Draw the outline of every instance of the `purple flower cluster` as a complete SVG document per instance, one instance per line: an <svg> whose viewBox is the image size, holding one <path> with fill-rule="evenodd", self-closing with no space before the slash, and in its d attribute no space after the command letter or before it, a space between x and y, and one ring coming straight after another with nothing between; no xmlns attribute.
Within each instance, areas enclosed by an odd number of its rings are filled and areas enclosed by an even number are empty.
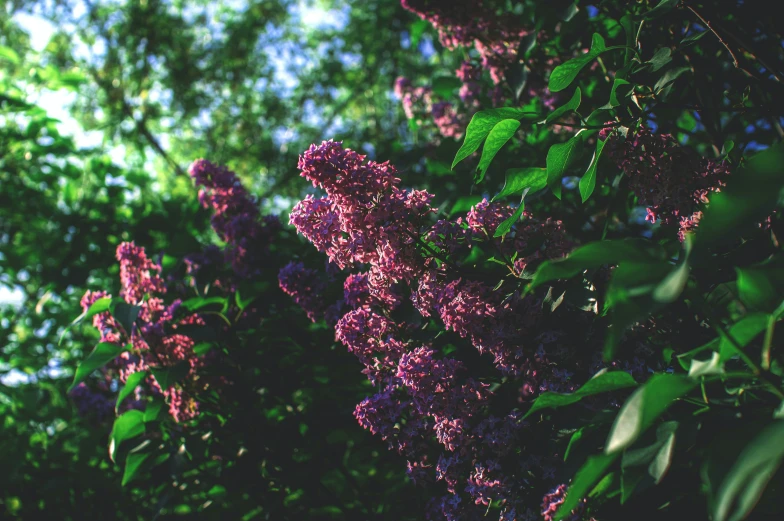
<svg viewBox="0 0 784 521"><path fill-rule="evenodd" d="M283 292L290 296L297 304L305 310L309 319L314 322L323 316L325 305L323 293L326 288L326 282L323 277L317 270L306 268L302 262L291 262L280 270L278 277L279 285Z"/></svg>
<svg viewBox="0 0 784 521"><path fill-rule="evenodd" d="M647 207L649 222L661 221L664 225L676 225L680 227L679 235L682 241L684 233L695 229L701 216L700 207L707 202L709 193L719 190L729 172L728 164L703 158L690 148L681 146L671 134L655 134L645 127L640 127L638 131L624 139L619 133L610 129L600 131L600 139L608 139L607 150L611 159L630 179L630 186L641 204Z"/></svg>
<svg viewBox="0 0 784 521"><path fill-rule="evenodd" d="M100 334L100 341L130 347L104 368L104 381L98 382L98 390L108 395L109 384L125 384L131 374L143 372L148 374L135 392L135 399L121 404L121 408L142 407L142 393L163 397L175 422L188 422L200 414L197 396L208 388L218 392L231 382L222 377L208 375L202 369L215 355L197 355L192 330L207 327L204 317L189 311L176 296L186 297L194 293L213 291L224 296L261 269L266 261L271 236L280 225L278 218L262 218L255 200L240 183L233 171L199 159L188 169L199 189L199 203L213 211L212 228L224 244L223 248L208 246L201 252L186 256L184 278L171 274L165 279L161 276L162 267L147 256L145 250L132 242L124 242L117 247L116 256L120 267L121 299L139 309L132 324L123 325L108 311L93 316L93 324ZM313 320L326 312L318 299L319 291L326 285L303 266L293 263L280 271L280 286L302 305L310 308ZM93 380L74 389L73 397L79 409L106 409L101 404L102 394L93 392ZM259 308L253 303L237 312L233 327L242 328L245 323L258 320ZM163 388L153 371L175 370L183 378ZM99 299L110 296L105 291L87 292L80 302L85 311ZM334 312L342 310L338 305Z"/></svg>
<svg viewBox="0 0 784 521"><path fill-rule="evenodd" d="M101 423L109 419L113 418L115 401L104 381L99 383L98 388L92 388L83 382L69 391L69 397L73 402L77 409L79 416L95 420L96 422Z"/></svg>
<svg viewBox="0 0 784 521"><path fill-rule="evenodd" d="M360 425L387 442L389 447L407 458L408 475L418 484L443 484L449 493L430 504L429 519L479 519L491 502L502 506L501 519L522 519L528 512L521 501L532 492L526 484L531 472L548 481L555 478L550 460L535 460L518 452L519 441L528 427L517 409L498 415L490 385L474 377L462 360L442 354L429 343L411 339L418 325L394 321L392 311L402 305L405 293L423 318L438 317L446 329L467 340L519 389L519 399L527 401L546 390L573 391L572 373L556 365L566 350L559 335L541 330L542 304L535 296L524 297L517 288L507 292L465 274L455 260L480 244L496 249L508 262L509 274L515 279L545 259L563 256L571 247L558 221L540 221L529 214L503 239L493 237L496 228L515 211L501 203L480 202L463 218L433 222L432 196L426 192L402 190L390 163L375 163L331 140L308 149L299 160L300 174L327 193L322 197L307 196L291 212L290 222L337 266L348 270L365 269L346 277L341 305L351 309L335 324L336 339L361 361L363 372L380 391L356 406L355 415Z"/></svg>
<svg viewBox="0 0 784 521"><path fill-rule="evenodd" d="M277 230L279 223L276 218L261 220L257 203L242 185L235 173L222 166L215 165L205 159L199 159L190 166L189 172L199 187L199 200L203 207L212 209L213 215L211 222L215 232L226 244L225 254L227 263L231 264L238 277L247 277L256 274L261 265L260 261L267 253L270 236Z"/></svg>

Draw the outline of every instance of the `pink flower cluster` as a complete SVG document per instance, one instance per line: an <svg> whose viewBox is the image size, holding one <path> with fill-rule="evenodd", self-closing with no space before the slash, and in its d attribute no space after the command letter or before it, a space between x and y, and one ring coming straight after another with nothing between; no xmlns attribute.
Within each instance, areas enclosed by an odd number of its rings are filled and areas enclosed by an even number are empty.
<svg viewBox="0 0 784 521"><path fill-rule="evenodd" d="M396 96L401 100L407 119L415 121L419 125L433 125L442 137L458 139L462 137L467 121L455 109L452 103L445 101L433 102L433 91L428 87L415 87L409 79L400 76L395 82L394 91Z"/></svg>
<svg viewBox="0 0 784 521"><path fill-rule="evenodd" d="M421 114L431 114L441 136L461 139L468 120L462 115L477 111L483 104L483 97L487 96L492 106L501 106L511 95L516 86L512 85L523 69L523 56L517 56L524 38L536 38L540 44L549 37L545 31L533 32L518 25L507 16L500 15L491 1L401 0L402 6L432 24L438 30L440 42L448 49L474 48L479 58L465 60L456 71L456 76L462 83L458 94L464 106L458 111L450 100L433 103L431 89L424 87L414 87L407 78L398 78L395 84L395 92L402 101L408 119L424 120ZM539 98L546 110L552 110L557 106L558 96L550 93L546 86L546 78L558 63L558 57L544 54L544 46L538 45L525 57L526 75L525 87L522 93L515 92L515 96L524 93L530 98ZM482 71L488 71L492 86L488 89L483 88Z"/></svg>
<svg viewBox="0 0 784 521"><path fill-rule="evenodd" d="M659 220L666 225L676 225L680 227L679 236L683 241L684 233L696 229L701 215L700 206L707 202L709 193L719 190L729 172L728 164L703 158L690 148L681 146L671 134L655 134L645 127L641 127L634 133L630 133L625 139L616 131L605 129L600 132L600 139L609 139L606 149L610 157L629 178L630 186L641 204L647 206L647 220L654 222Z"/></svg>
<svg viewBox="0 0 784 521"><path fill-rule="evenodd" d="M529 31L517 28L503 17L497 15L487 2L467 0L452 1L448 0L400 0L403 7L431 23L438 30L441 43L448 49L473 46L480 55L482 68L489 71L494 84L499 84L504 81L508 65L516 60L518 48L522 39Z"/></svg>
<svg viewBox="0 0 784 521"><path fill-rule="evenodd" d="M555 365L563 356L560 335L541 328L542 315L540 299L522 295L515 281L544 259L563 256L571 247L558 221L538 220L528 213L504 239L492 237L498 226L512 215L513 209L499 203L480 202L463 218L433 222L432 196L426 192L402 190L390 163L375 163L335 142L327 141L306 151L299 160L301 175L326 192L324 197L307 196L290 212L291 225L344 270L366 269L346 277L341 305L351 308L335 325L336 339L358 358L368 379L380 390L357 405L354 415L361 425L408 459L408 475L418 484L444 484L447 494L431 503L429 519L473 519L482 516L491 502L502 505L501 519L523 519L523 500L532 493L528 476L534 474L547 481L552 479L553 461L518 453L519 443L527 428L520 411L499 409L489 384L472 375L472 367L456 357L443 354L429 342L415 339L429 317L438 317L446 329L469 342L516 386L519 401L527 401L546 390L567 391L574 389L572 373ZM507 261L511 290L478 279L458 263L461 257L480 245L494 250ZM407 293L422 319L408 324L395 319ZM302 292L282 283L284 290L302 303Z"/></svg>
<svg viewBox="0 0 784 521"><path fill-rule="evenodd" d="M561 484L544 496L542 506L542 515L545 521L554 521L556 512L565 499L567 489L565 485ZM580 521L583 519L582 512L584 509L585 499L577 508L572 511L569 515L564 518L565 521ZM594 521L592 517L590 521Z"/></svg>
<svg viewBox="0 0 784 521"><path fill-rule="evenodd" d="M261 260L266 256L271 235L280 227L277 218L261 219L257 203L244 188L235 173L222 166L215 165L205 159L199 159L190 166L189 172L199 188L199 200L203 207L213 209L212 227L222 241L226 243L225 253L226 259L240 278L256 275L262 264Z"/></svg>
<svg viewBox="0 0 784 521"><path fill-rule="evenodd" d="M131 241L117 247L117 259L120 263L121 283L121 295L126 302L140 307L137 319L129 331L125 330L108 311L93 316L93 324L101 333L101 341L122 345L130 344L131 350L122 352L116 361L116 367L120 383L125 383L129 375L137 372L171 368L179 364L187 364L187 375L184 382L162 389L152 373L146 379L153 392L163 394L169 405L169 413L175 421L186 421L194 418L198 410L198 404L192 397L194 392L193 379L196 369L204 362L193 352L194 340L187 335L178 333L177 329L183 326L204 323L198 315L190 314L177 318L180 301L176 299L170 306L165 306L162 298L167 289L159 274L162 268L148 258L143 248L137 246ZM88 291L82 299L82 307L86 310L97 300L108 295L104 292L92 292Z"/></svg>
<svg viewBox="0 0 784 521"><path fill-rule="evenodd" d="M431 195L422 191L405 191L398 187L399 182L394 167L388 163L365 162L365 157L332 141L325 141L319 146L313 145L299 160L301 175L326 191L327 195L317 199L310 195L294 207L290 214L290 223L342 270L360 264L369 264L368 285L370 294L379 301L392 303L399 299L393 288L396 283L416 277L423 269L417 245L419 231L426 217L434 211L430 206Z"/></svg>

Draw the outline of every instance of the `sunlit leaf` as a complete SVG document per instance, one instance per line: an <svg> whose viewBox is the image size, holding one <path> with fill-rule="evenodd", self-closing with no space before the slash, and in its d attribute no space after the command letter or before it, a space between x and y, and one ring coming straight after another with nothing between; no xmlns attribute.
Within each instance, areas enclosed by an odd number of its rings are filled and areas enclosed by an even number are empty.
<svg viewBox="0 0 784 521"><path fill-rule="evenodd" d="M75 372L73 381L69 389L72 389L85 380L96 370L101 368L121 354L125 350L130 346L119 346L115 344L107 343L99 343L87 357L85 360L80 363Z"/></svg>
<svg viewBox="0 0 784 521"><path fill-rule="evenodd" d="M654 375L642 386L629 397L622 407L609 434L604 452L608 454L616 453L630 446L641 435L671 406L673 402L693 389L698 383L687 376L663 373Z"/></svg>
<svg viewBox="0 0 784 521"><path fill-rule="evenodd" d="M592 38L592 45L589 52L581 56L572 59L556 67L552 72L549 79L549 90L553 92L558 92L568 87L574 80L583 68L607 49L603 37L595 32Z"/></svg>
<svg viewBox="0 0 784 521"><path fill-rule="evenodd" d="M579 133L565 143L552 145L548 151L546 159L547 171L547 184L555 195L560 199L561 195L561 182L566 172L579 157L582 154L584 134Z"/></svg>
<svg viewBox="0 0 784 521"><path fill-rule="evenodd" d="M478 183L482 181L489 166L496 154L513 135L520 126L520 122L516 119L506 119L497 123L488 134L482 152L478 167L479 173L475 182Z"/></svg>
<svg viewBox="0 0 784 521"><path fill-rule="evenodd" d="M109 453L111 459L113 460L117 449L123 441L142 435L145 431L144 420L144 412L137 410L129 410L117 418L114 423L110 436Z"/></svg>
<svg viewBox="0 0 784 521"><path fill-rule="evenodd" d="M551 113L549 114L544 123L548 124L553 122L566 113L576 111L579 107L581 103L581 89L578 87L573 95L567 103L557 108Z"/></svg>
<svg viewBox="0 0 784 521"><path fill-rule="evenodd" d="M460 162L478 150L479 147L497 123L507 119L520 119L526 115L526 112L521 109L507 107L505 108L490 109L478 112L473 116L466 129L464 141L457 153L451 167L453 169Z"/></svg>
<svg viewBox="0 0 784 521"><path fill-rule="evenodd" d="M590 164L585 173L580 180L579 185L579 189L581 196L582 202L586 202L592 194L595 188L599 161L607 140L597 139L596 149Z"/></svg>
<svg viewBox="0 0 784 521"><path fill-rule="evenodd" d="M532 167L527 168L507 169L504 187L492 200L494 201L503 197L520 193L527 188L529 194L542 190L546 187L547 173L546 168Z"/></svg>
<svg viewBox="0 0 784 521"><path fill-rule="evenodd" d="M147 375L146 371L139 371L141 372L132 373L127 377L125 385L121 388L116 401L115 410L116 412L118 410L122 402L135 391L135 390L142 382Z"/></svg>

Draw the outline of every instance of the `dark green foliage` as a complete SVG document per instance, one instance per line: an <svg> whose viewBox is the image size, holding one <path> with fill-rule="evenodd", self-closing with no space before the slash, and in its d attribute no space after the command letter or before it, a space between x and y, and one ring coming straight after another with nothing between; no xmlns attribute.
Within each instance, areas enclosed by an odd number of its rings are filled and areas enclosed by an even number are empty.
<svg viewBox="0 0 784 521"><path fill-rule="evenodd" d="M567 257L532 264L520 278L510 276L477 247L465 263L508 292L536 294L556 321L559 307L588 310L591 320L581 324L581 353L598 353L608 361L628 356L640 342L660 364L644 383L617 369L599 374L572 393L545 393L528 403L512 390L507 400L538 425L552 426L553 439L533 440L518 450L564 455L558 479L570 486L559 519L586 500L585 515L608 521L650 516L721 521L781 519L784 380L782 216L784 108L782 30L768 1L716 1L498 2L503 14L534 30L520 45L520 58L502 86L508 104L471 109L464 138L433 141L414 124L407 126L391 93L396 75L427 82L436 94L457 104L459 84L453 73L465 56L440 46L437 31L392 0L320 2L326 11L345 16L345 27L310 27L297 19L297 1L224 2L11 2L0 10L0 285L22 302L0 304L0 513L12 519L422 519L428 495L405 480L405 460L359 427L351 414L356 403L374 391L324 323L311 324L276 286L282 260L322 261L285 226L273 245L274 258L258 282L221 296L193 287L181 307L210 317L206 328L182 329L198 336L197 355L218 359L208 376L228 376L234 384L204 397L201 419L189 430L171 421L163 398L151 399L144 412L131 408L135 391L151 374L164 388L183 379L184 365L135 373L111 397L117 420L77 415L67 392L81 382L96 382L95 372L122 351L99 340L90 325L95 314L109 311L128 332L138 320L139 307L105 297L83 313L79 301L86 289L119 293L115 248L131 239L161 261L165 275L182 276L185 256L217 242L184 169L198 156L231 166L263 201L263 213L286 211L299 193L297 155L311 143L332 137L398 167L402 185L431 190L441 217L463 214L483 198L520 204L494 235L506 239L527 212L561 221L575 247ZM696 232L681 244L673 227L643 222L644 205L614 160L614 146L634 138L641 124L732 170L719 192L709 193ZM101 146L81 147L38 102L38 93L65 93L75 132L96 131ZM10 14L31 11L53 22L55 32L40 53ZM542 80L557 97L551 106L525 92L536 73L530 58L538 50L557 64ZM225 331L256 305L270 314L233 338ZM589 417L579 406L599 396L611 400ZM436 340L464 347L449 332ZM432 44L436 54L427 59L417 49Z"/></svg>

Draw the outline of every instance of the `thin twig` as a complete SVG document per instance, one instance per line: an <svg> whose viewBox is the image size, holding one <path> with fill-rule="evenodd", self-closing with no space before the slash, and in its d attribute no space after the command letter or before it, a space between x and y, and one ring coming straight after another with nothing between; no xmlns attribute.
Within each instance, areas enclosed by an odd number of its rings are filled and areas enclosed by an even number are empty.
<svg viewBox="0 0 784 521"><path fill-rule="evenodd" d="M718 29L730 36L739 46L745 50L748 55L759 62L773 77L777 82L781 82L781 78L774 69L767 61L760 57L758 53L752 49L750 45L725 27L718 24L715 24Z"/></svg>
<svg viewBox="0 0 784 521"><path fill-rule="evenodd" d="M733 61L734 67L740 69L739 63L735 55L732 50L729 46L719 34L712 26L710 22L704 18L692 7L687 5L686 8L690 10L694 15L698 17L703 24L714 34L722 45L726 48L730 55Z"/></svg>

